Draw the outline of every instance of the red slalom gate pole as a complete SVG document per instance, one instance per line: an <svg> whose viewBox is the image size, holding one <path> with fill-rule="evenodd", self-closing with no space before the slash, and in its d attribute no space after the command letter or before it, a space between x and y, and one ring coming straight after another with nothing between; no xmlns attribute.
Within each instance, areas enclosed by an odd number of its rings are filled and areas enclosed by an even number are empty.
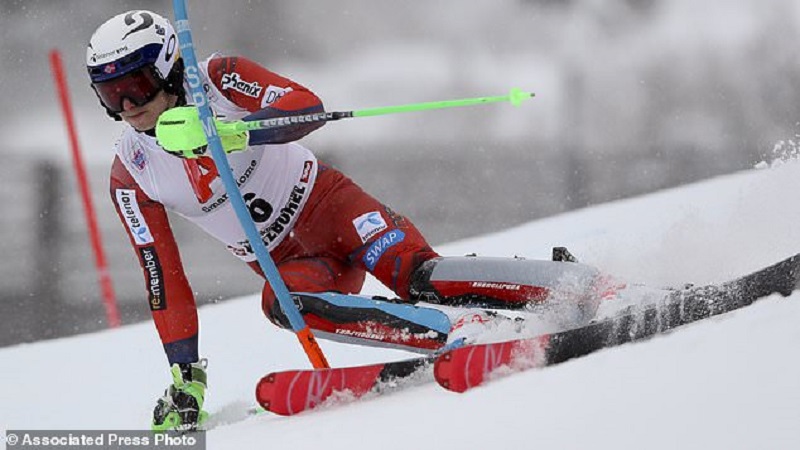
<svg viewBox="0 0 800 450"><path fill-rule="evenodd" d="M74 118L60 52L54 48L49 54L51 67L59 97L69 139L72 156L89 230L90 239L93 251L109 327L114 328L120 326L120 318L106 257L103 249L101 237L92 200L90 194L90 189L79 146Z"/></svg>

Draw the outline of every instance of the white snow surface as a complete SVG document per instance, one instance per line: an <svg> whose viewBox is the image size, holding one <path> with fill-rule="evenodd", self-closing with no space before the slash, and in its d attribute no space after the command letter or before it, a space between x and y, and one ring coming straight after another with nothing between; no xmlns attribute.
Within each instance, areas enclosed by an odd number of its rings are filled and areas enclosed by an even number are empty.
<svg viewBox="0 0 800 450"><path fill-rule="evenodd" d="M393 394L285 418L267 413L248 417L244 412L254 404L254 385L267 371L310 367L294 335L270 325L261 315L258 294L201 309L201 353L209 359L210 386L206 406L213 415L208 447L212 449L246 449L250 448L351 450L358 449L646 449L800 449L800 296L769 298L743 310L689 326L645 342L610 349L551 368L517 374L463 394L450 393L429 382ZM643 197L602 205L440 247L441 253L547 258L552 245L566 245L584 261L632 281L659 284L720 281L752 271L800 252L800 164L791 161L773 168L745 172ZM146 429L155 400L169 381L168 368L152 323L144 323L104 332L0 349L0 425L5 429ZM399 359L412 355L401 351L358 347L320 341L331 363L338 366ZM364 292L385 295L387 291L370 278Z"/></svg>

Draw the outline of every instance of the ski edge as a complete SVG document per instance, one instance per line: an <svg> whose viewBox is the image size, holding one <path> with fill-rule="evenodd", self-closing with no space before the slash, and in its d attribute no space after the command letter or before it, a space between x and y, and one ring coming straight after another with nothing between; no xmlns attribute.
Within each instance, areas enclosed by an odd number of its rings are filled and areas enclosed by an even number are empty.
<svg viewBox="0 0 800 450"><path fill-rule="evenodd" d="M403 388L405 384L433 366L434 356L423 356L402 360L380 363L324 369L299 369L273 372L262 377L256 385L255 394L257 403L266 410L282 416L290 416L329 405L330 400L336 399L336 405L349 404L371 394L383 394ZM274 402L270 399L271 393L280 389L287 399L295 393L305 400L300 405L286 406L291 402L285 401ZM279 379L281 387L275 386ZM285 382L290 378L291 382Z"/></svg>

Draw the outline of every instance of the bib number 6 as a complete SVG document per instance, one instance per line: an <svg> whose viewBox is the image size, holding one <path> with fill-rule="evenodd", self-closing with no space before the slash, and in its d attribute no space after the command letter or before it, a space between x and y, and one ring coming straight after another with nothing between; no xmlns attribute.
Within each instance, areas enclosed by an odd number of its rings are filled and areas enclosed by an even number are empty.
<svg viewBox="0 0 800 450"><path fill-rule="evenodd" d="M243 197L245 203L248 208L250 215L254 222L259 223L267 222L273 211L272 205L264 199L256 197L255 193L247 193L243 195Z"/></svg>

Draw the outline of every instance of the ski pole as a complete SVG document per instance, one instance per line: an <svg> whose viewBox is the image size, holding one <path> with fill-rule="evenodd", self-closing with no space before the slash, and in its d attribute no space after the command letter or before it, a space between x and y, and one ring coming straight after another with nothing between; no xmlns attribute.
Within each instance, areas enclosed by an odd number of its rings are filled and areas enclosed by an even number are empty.
<svg viewBox="0 0 800 450"><path fill-rule="evenodd" d="M471 98L409 104L383 107L379 107L348 111L315 113L302 115L290 116L254 121L217 122L219 135L232 135L247 131L268 129L303 123L326 122L350 118L367 117L394 114L399 113L441 109L501 102L508 102L517 107L524 101L536 95L517 88L512 88L508 95Z"/></svg>
<svg viewBox="0 0 800 450"><path fill-rule="evenodd" d="M256 121L239 121L227 122L213 119L217 133L220 137L242 139L241 134L248 131L271 129L298 124L326 122L350 118L376 116L407 112L431 110L501 102L508 102L517 107L525 100L535 95L517 88L511 88L509 95L471 98L371 108L359 110L315 113L281 117ZM192 106L171 108L160 115L156 128L156 136L159 142L166 150L180 154L186 158L194 158L198 156L194 150L205 146L208 142L201 128L205 128L196 108Z"/></svg>
<svg viewBox="0 0 800 450"><path fill-rule="evenodd" d="M203 90L191 35L185 0L173 0L173 5L180 50L185 62L186 79L191 90L191 94L199 112L199 115L212 157L218 169L219 174L238 219L245 232L261 268L272 288L283 311L289 320L292 329L296 334L314 368L325 368L329 367L326 359L313 334L295 305L290 294L279 273L247 209L234 177L220 140L206 94Z"/></svg>

